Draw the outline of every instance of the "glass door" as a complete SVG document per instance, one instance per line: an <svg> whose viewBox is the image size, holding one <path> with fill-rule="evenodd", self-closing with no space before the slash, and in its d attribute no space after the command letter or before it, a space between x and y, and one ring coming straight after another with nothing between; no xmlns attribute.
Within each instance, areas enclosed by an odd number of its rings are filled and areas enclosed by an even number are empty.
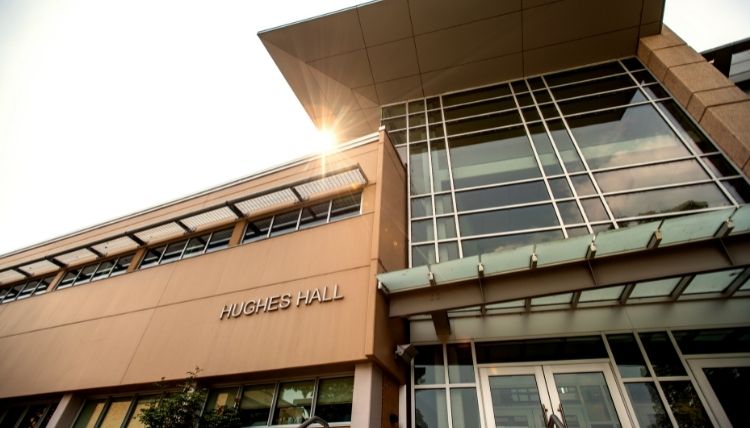
<svg viewBox="0 0 750 428"><path fill-rule="evenodd" d="M750 358L700 358L688 360L689 365L704 396L720 427L750 427L750 414L747 410L747 398L750 394Z"/></svg>
<svg viewBox="0 0 750 428"><path fill-rule="evenodd" d="M480 369L480 378L487 427L506 428L544 428L553 413L570 428L627 428L631 427L620 393L616 388L615 379L609 366L603 363L593 364L569 364L514 367L492 367Z"/></svg>

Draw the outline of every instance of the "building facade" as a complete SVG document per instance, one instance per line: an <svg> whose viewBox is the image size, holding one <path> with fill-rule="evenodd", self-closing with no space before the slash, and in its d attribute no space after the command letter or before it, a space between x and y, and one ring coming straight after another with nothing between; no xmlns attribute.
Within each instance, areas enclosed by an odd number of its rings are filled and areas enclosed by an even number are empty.
<svg viewBox="0 0 750 428"><path fill-rule="evenodd" d="M334 426L448 428L473 427L736 427L750 424L741 402L750 384L750 138L750 98L661 23L664 2L645 0L602 2L586 0L486 2L481 1L383 0L259 33L262 42L314 122L348 140L329 155L307 158L182 200L0 257L0 427L48 426L83 427L140 426L134 415L163 393L152 385L162 378L172 386L198 365L200 383L210 391L204 410L235 406L245 426L296 426L315 414Z"/></svg>

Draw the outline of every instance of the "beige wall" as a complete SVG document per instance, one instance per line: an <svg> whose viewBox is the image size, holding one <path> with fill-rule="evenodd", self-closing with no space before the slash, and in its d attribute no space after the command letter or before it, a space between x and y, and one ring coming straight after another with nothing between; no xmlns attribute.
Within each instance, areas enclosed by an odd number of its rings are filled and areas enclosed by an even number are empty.
<svg viewBox="0 0 750 428"><path fill-rule="evenodd" d="M641 38L638 49L638 56L689 113L743 172L746 176L750 175L750 98L734 84L668 28L663 26L662 34Z"/></svg>
<svg viewBox="0 0 750 428"><path fill-rule="evenodd" d="M154 382L160 379L182 379L187 371L200 365L203 377L252 373L260 377L265 373L299 368L301 373L314 366L347 364L370 359L397 375L399 370L391 358L394 347L404 328L391 330L374 280L379 267L402 268L405 262L405 174L389 142L385 144L381 140L351 149L326 159L326 167L330 170L359 164L370 182L363 191L363 215L301 231L72 288L0 306L0 397L16 396ZM39 248L10 258L14 260L32 257L112 233L216 203L222 200L303 179L321 171L318 159L251 182L150 213ZM289 309L219 320L223 306L291 292L293 301ZM327 286L330 296L336 283L343 300L296 306L296 293ZM397 194L394 198L382 196L381 183Z"/></svg>

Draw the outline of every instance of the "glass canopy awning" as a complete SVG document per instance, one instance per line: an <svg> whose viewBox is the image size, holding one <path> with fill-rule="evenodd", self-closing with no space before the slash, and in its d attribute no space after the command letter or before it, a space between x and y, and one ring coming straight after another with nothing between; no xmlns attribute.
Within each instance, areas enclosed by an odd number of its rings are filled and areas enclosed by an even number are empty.
<svg viewBox="0 0 750 428"><path fill-rule="evenodd" d="M746 268L750 263L750 206L742 206L650 222L632 227L600 232L596 234L535 244L431 265L384 273L377 275L379 289L390 297L390 316L403 317L424 314L440 314L450 310L465 308L486 310L535 303L544 304L568 302L573 304L605 298L623 303L633 293L653 293L653 289L644 291L645 284L666 287L658 282L670 278L690 278L682 284L673 284L666 296L676 301L683 293L698 289L698 285L688 287L688 281L697 279L708 284L701 287L716 291L709 283L719 281L705 272L732 272L731 280L716 292L725 298L745 288L750 271Z"/></svg>
<svg viewBox="0 0 750 428"><path fill-rule="evenodd" d="M367 184L367 179L358 164L355 168L333 171L304 180L234 199L229 200L140 228L122 232L97 241L67 249L38 258L17 263L13 265L0 267L0 285L10 284L33 276L44 275L60 269L133 250L140 247L232 222L241 218L247 218L264 213L278 210L347 190L353 191Z"/></svg>

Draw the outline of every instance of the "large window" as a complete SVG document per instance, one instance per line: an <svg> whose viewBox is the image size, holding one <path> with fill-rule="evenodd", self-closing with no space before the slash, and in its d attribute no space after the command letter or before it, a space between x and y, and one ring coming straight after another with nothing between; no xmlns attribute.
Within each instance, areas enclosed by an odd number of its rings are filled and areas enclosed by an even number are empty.
<svg viewBox="0 0 750 428"><path fill-rule="evenodd" d="M5 303L17 300L21 300L33 296L42 294L47 292L54 278L54 275L48 277L31 279L18 283L9 287L0 289L0 303Z"/></svg>
<svg viewBox="0 0 750 428"><path fill-rule="evenodd" d="M165 244L157 247L149 248L143 258L139 267L141 269L157 265L170 263L179 260L227 248L233 231L233 227L228 227L220 230Z"/></svg>
<svg viewBox="0 0 750 428"><path fill-rule="evenodd" d="M62 289L120 275L126 273L133 259L133 253L116 258L89 264L73 269L67 271L58 285L56 289Z"/></svg>
<svg viewBox="0 0 750 428"><path fill-rule="evenodd" d="M58 404L59 400L50 401L48 400L35 402L18 404L6 404L0 403L0 428L6 428L45 427L49 421Z"/></svg>
<svg viewBox="0 0 750 428"><path fill-rule="evenodd" d="M382 109L382 121L403 160L408 165L411 262L412 267L535 242L571 237L686 213L740 205L750 200L750 187L744 177L708 139L637 59L633 58L387 106Z"/></svg>

